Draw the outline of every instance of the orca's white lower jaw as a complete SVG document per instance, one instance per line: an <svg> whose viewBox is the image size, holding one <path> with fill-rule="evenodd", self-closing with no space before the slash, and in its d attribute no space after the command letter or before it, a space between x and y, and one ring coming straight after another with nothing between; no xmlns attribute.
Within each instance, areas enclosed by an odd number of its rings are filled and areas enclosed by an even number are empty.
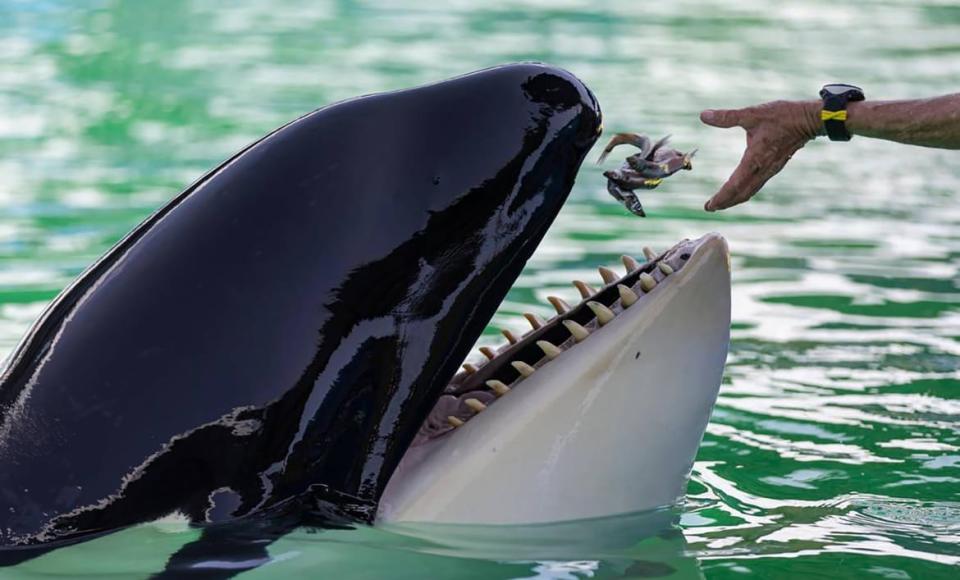
<svg viewBox="0 0 960 580"><path fill-rule="evenodd" d="M483 365L469 365L453 380L389 482L379 506L378 521L499 524L560 522L635 512L672 504L682 497L695 455L717 396L729 342L730 302L729 252L725 240L715 233L681 243L659 256L648 255L646 264L625 257L628 274L620 278L605 268L601 273L607 283L599 292L580 284L583 302L573 307L555 301L558 315L550 321L532 320L533 330L522 338L509 335L506 348L484 353L491 359Z"/></svg>

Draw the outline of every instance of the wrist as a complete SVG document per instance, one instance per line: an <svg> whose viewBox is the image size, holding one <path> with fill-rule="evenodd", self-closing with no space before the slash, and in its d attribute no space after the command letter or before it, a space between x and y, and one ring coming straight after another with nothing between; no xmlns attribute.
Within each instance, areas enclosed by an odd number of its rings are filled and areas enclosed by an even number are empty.
<svg viewBox="0 0 960 580"><path fill-rule="evenodd" d="M802 101L799 103L801 108L803 121L803 129L808 139L812 140L819 136L825 136L826 132L821 117L822 105L822 101L818 100L811 100L809 101Z"/></svg>
<svg viewBox="0 0 960 580"><path fill-rule="evenodd" d="M868 103L861 101L859 102L850 102L847 106L847 117L846 126L851 135L855 135L861 132L857 130L863 128L863 123L862 123L864 114L868 108Z"/></svg>

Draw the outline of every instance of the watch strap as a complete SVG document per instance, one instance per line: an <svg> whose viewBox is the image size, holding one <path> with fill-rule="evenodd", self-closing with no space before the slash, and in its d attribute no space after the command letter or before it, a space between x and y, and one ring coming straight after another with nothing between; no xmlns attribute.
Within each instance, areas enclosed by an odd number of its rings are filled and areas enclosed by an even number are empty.
<svg viewBox="0 0 960 580"><path fill-rule="evenodd" d="M825 132L831 141L848 141L853 137L846 126L848 114L847 109L848 103L852 101L861 101L865 99L863 93L859 88L851 86L843 86L850 89L840 93L828 91L826 86L820 93L823 100L823 106L821 112L821 119Z"/></svg>
<svg viewBox="0 0 960 580"><path fill-rule="evenodd" d="M826 133L831 141L849 141L852 137L846 126L847 115L846 104L846 99L841 103L828 103L829 99L824 101L824 107L821 111L821 119Z"/></svg>

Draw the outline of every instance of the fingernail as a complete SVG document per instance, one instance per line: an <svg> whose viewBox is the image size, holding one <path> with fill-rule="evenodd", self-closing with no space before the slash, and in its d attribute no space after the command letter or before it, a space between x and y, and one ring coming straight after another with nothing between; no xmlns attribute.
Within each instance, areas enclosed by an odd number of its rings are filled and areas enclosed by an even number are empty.
<svg viewBox="0 0 960 580"><path fill-rule="evenodd" d="M706 110L701 113L701 120L705 122L711 122L715 120L716 115L714 110Z"/></svg>
<svg viewBox="0 0 960 580"><path fill-rule="evenodd" d="M708 212L713 212L714 210L711 203L712 200L708 200L704 205L704 210Z"/></svg>

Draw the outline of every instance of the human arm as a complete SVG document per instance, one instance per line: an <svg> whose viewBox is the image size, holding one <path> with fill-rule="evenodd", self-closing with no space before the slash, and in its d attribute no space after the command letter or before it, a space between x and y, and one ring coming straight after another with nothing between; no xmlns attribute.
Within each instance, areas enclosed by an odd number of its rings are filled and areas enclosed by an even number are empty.
<svg viewBox="0 0 960 580"><path fill-rule="evenodd" d="M906 144L948 149L960 149L960 93L927 99L848 103L848 117L846 124L852 134L893 141Z"/></svg>
<svg viewBox="0 0 960 580"><path fill-rule="evenodd" d="M740 163L726 183L704 206L707 211L725 209L749 200L767 181L781 170L797 150L823 132L820 118L821 100L805 101L777 101L737 110L708 110L701 113L701 120L708 125L724 128L740 126L747 131L747 146ZM960 93L927 99L853 102L848 104L846 127L851 134L893 141L906 144L949 149L960 149Z"/></svg>

